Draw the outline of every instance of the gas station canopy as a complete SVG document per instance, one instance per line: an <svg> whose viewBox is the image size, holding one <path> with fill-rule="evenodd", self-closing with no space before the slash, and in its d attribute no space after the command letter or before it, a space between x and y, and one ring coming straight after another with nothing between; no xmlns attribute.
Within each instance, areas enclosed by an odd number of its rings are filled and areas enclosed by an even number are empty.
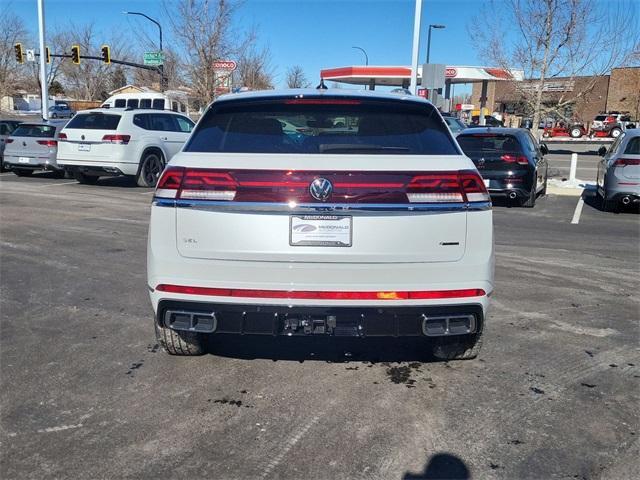
<svg viewBox="0 0 640 480"><path fill-rule="evenodd" d="M324 80L357 85L382 86L395 86L399 87L408 85L411 77L411 68L403 66L347 66L321 70L320 76ZM445 82L453 84L469 83L494 80L498 81L511 80L519 81L523 79L523 72L509 70L502 68L463 66L447 66L445 70ZM420 84L422 67L418 66L418 84Z"/></svg>

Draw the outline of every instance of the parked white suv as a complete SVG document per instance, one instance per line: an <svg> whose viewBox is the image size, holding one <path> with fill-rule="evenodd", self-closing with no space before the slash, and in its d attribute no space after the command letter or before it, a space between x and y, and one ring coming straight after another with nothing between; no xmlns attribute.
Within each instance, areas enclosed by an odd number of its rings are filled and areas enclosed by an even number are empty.
<svg viewBox="0 0 640 480"><path fill-rule="evenodd" d="M144 187L152 187L156 185L159 176L167 162L180 150L188 138L195 124L187 117L173 112L144 109L94 109L79 112L73 117L60 133L57 159L58 165L71 172L80 183L96 183L100 176L126 175L135 176L138 185Z"/></svg>
<svg viewBox="0 0 640 480"><path fill-rule="evenodd" d="M158 341L169 354L190 355L204 353L206 335L222 333L281 335L389 336L419 336L431 341L426 343L438 358L472 358L477 354L493 283L493 235L491 202L483 182L472 161L462 153L438 111L425 99L374 92L294 90L273 93L257 92L223 97L210 105L183 150L170 161L158 184L153 201L148 241L148 286L155 314L155 327ZM283 130L288 123L300 126L297 131Z"/></svg>

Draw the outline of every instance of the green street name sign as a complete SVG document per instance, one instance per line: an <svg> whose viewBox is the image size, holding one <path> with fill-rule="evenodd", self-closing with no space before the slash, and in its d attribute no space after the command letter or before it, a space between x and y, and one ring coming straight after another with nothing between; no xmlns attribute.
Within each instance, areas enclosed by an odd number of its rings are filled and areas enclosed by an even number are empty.
<svg viewBox="0 0 640 480"><path fill-rule="evenodd" d="M155 66L163 64L165 59L164 52L144 52L144 64L147 65L155 65Z"/></svg>

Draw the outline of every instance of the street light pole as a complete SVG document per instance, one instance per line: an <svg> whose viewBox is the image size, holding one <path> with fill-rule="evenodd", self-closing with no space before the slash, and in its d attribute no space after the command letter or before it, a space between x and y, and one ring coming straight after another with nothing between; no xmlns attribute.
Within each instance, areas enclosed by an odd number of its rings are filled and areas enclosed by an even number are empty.
<svg viewBox="0 0 640 480"><path fill-rule="evenodd" d="M136 15L144 17L155 24L156 24L159 30L159 51L163 53L163 41L162 28L160 23L154 19L143 13L137 12L124 11L121 13L131 15ZM164 65L162 64L158 66L161 77L160 82L160 90L164 92L164 84L165 80L164 73Z"/></svg>
<svg viewBox="0 0 640 480"><path fill-rule="evenodd" d="M368 56L366 52L363 48L357 46L353 46L352 48L357 49L363 52L363 53L365 57L365 65L368 66Z"/></svg>
<svg viewBox="0 0 640 480"><path fill-rule="evenodd" d="M45 35L44 3L44 0L38 0L38 14L39 36L39 45L40 53L39 57L40 65L41 103L42 117L44 121L48 120L48 82L46 68L46 58Z"/></svg>
<svg viewBox="0 0 640 480"><path fill-rule="evenodd" d="M418 66L419 44L421 18L422 0L415 0L414 28L412 54L412 63L410 87L410 92L415 96L417 92L417 74Z"/></svg>
<svg viewBox="0 0 640 480"><path fill-rule="evenodd" d="M431 24L430 26L429 24L428 35L427 50L426 59L426 63L428 64L430 60L430 52L431 36L431 32L432 28L437 29L443 29L447 27L444 25L435 24Z"/></svg>

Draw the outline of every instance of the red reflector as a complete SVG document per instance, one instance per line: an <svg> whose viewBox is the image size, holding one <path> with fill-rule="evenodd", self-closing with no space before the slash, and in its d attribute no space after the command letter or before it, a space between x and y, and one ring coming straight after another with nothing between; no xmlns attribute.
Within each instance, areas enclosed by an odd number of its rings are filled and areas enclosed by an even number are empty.
<svg viewBox="0 0 640 480"><path fill-rule="evenodd" d="M640 165L640 159L623 158L619 158L621 159L617 159L614 163L614 166L635 166Z"/></svg>
<svg viewBox="0 0 640 480"><path fill-rule="evenodd" d="M157 291L195 295L252 298L293 299L338 300L399 300L459 298L485 296L486 292L482 289L439 290L433 291L392 291L362 292L353 291L349 292L325 291L293 291L271 290L231 289L186 286L165 284L161 284L156 287Z"/></svg>
<svg viewBox="0 0 640 480"><path fill-rule="evenodd" d="M284 104L294 104L317 105L352 105L361 104L361 100L341 99L334 99L312 98L299 98L295 99L284 100Z"/></svg>
<svg viewBox="0 0 640 480"><path fill-rule="evenodd" d="M57 141L55 140L38 140L37 142L38 144L50 147L54 147L57 146Z"/></svg>
<svg viewBox="0 0 640 480"><path fill-rule="evenodd" d="M60 133L58 137L60 141L61 140L65 140L67 139L67 135L64 133Z"/></svg>
<svg viewBox="0 0 640 480"><path fill-rule="evenodd" d="M14 140L15 139L9 138L5 140L6 143L9 144L7 143L12 143Z"/></svg>
<svg viewBox="0 0 640 480"><path fill-rule="evenodd" d="M120 144L124 144L125 145L129 143L131 136L129 135L112 134L108 134L103 136L102 141L108 143Z"/></svg>

